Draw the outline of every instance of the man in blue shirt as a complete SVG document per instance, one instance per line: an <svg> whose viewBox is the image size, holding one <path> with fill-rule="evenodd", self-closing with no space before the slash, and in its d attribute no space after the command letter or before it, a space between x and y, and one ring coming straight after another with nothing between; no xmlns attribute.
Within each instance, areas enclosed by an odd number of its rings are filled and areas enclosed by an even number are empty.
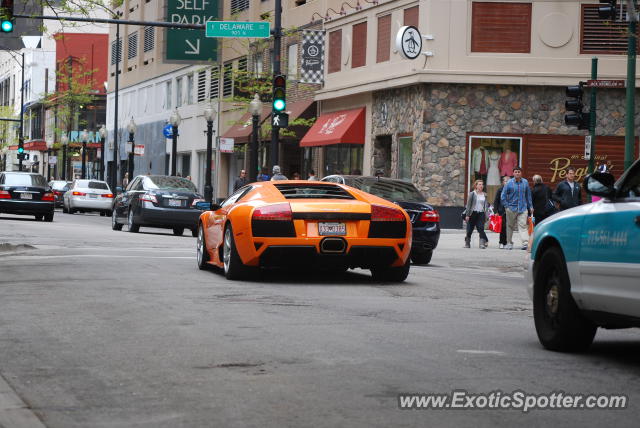
<svg viewBox="0 0 640 428"><path fill-rule="evenodd" d="M521 168L517 166L513 168L513 178L508 181L501 194L501 204L505 207L507 220L507 244L506 249L513 250L513 242L512 238L514 230L518 229L522 243L522 249L526 251L529 237L527 221L529 214L532 210L532 205L531 190L526 179L522 178L522 172Z"/></svg>

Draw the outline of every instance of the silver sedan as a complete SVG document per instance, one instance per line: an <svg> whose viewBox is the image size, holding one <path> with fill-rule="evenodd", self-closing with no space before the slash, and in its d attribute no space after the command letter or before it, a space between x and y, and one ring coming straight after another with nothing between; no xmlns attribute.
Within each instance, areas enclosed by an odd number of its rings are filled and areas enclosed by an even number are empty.
<svg viewBox="0 0 640 428"><path fill-rule="evenodd" d="M75 180L70 190L65 193L63 203L63 212L73 214L77 211L85 212L92 211L99 211L101 216L107 215L111 215L114 195L105 181L91 180L80 180Z"/></svg>

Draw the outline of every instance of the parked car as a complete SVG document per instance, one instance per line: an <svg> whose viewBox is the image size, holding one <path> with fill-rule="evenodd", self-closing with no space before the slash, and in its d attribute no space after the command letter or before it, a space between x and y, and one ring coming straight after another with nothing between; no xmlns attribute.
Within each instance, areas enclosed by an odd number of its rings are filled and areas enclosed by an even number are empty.
<svg viewBox="0 0 640 428"><path fill-rule="evenodd" d="M535 227L532 240L530 263L526 276L529 295L532 299L535 326L539 340L545 348L557 351L578 351L587 349L592 342L598 327L613 328L640 327L640 160L634 163L616 182L610 173L595 173L586 177L583 184L586 191L605 199L562 211L546 219Z"/></svg>
<svg viewBox="0 0 640 428"><path fill-rule="evenodd" d="M54 196L46 180L42 175L36 173L0 171L0 213L16 214L21 215L33 215L36 220L44 220L49 222L53 221L54 215Z"/></svg>
<svg viewBox="0 0 640 428"><path fill-rule="evenodd" d="M63 207L63 199L64 194L71 188L72 183L67 181L61 180L53 180L49 182L49 186L50 186L55 198L55 208Z"/></svg>
<svg viewBox="0 0 640 428"><path fill-rule="evenodd" d="M73 214L77 211L85 212L98 211L101 216L108 215L110 216L113 203L114 196L108 185L105 181L93 180L79 179L74 181L71 187L63 196L63 212Z"/></svg>
<svg viewBox="0 0 640 428"><path fill-rule="evenodd" d="M191 230L193 237L197 236L197 230L198 218L202 211L196 208L195 204L203 199L191 181L180 177L160 175L152 175L150 176L138 176L133 179L123 193L118 194L114 201L112 216L112 230L121 230L124 224L128 225L129 232L137 233L140 227L152 227L173 229L174 235L182 235L185 228Z"/></svg>
<svg viewBox="0 0 640 428"><path fill-rule="evenodd" d="M324 267L341 271L356 267L370 269L374 278L381 281L402 282L407 278L410 266L409 260L411 233L410 221L407 213L395 205L383 199L356 189L334 183L293 180L292 181L258 182L242 187L219 205L214 205L200 216L198 228L197 263L201 270L213 265L222 268L228 279L240 279L256 267L287 267L297 269L307 269Z"/></svg>
<svg viewBox="0 0 640 428"><path fill-rule="evenodd" d="M339 183L350 186L393 202L405 209L410 217L413 230L413 237L411 253L411 258L414 264L428 264L431 260L433 251L438 245L440 233L440 215L431 205L427 203L426 199L412 183L400 180L381 177L354 175L331 175L324 178L320 181Z"/></svg>

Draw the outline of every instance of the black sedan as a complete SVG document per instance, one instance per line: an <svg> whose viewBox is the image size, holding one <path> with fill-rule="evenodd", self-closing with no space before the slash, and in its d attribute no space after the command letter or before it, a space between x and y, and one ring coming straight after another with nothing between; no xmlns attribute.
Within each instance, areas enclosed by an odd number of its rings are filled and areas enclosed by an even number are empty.
<svg viewBox="0 0 640 428"><path fill-rule="evenodd" d="M440 234L439 214L431 205L427 203L425 198L413 184L401 180L379 177L352 175L329 175L320 181L328 181L347 185L377 196L395 203L400 206L408 213L412 223L413 236L411 254L411 261L416 264L428 264L432 257L433 251L437 246Z"/></svg>
<svg viewBox="0 0 640 428"><path fill-rule="evenodd" d="M36 173L0 171L0 213L16 214L21 215L33 215L36 220L44 220L49 222L53 221L54 213L54 195L51 190L45 179L42 175Z"/></svg>
<svg viewBox="0 0 640 428"><path fill-rule="evenodd" d="M140 227L149 227L173 229L174 235L182 235L185 228L191 230L193 237L197 236L198 217L203 212L194 205L203 199L192 182L184 178L172 176L156 175L149 176L137 176L130 183L126 190L115 198L112 214L112 230L121 230L124 224L128 225L129 232L137 233Z"/></svg>

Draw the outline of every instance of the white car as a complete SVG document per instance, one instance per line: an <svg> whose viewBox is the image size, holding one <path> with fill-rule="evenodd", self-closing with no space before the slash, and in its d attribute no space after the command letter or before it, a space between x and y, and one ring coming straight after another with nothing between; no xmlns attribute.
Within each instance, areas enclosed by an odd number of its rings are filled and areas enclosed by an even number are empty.
<svg viewBox="0 0 640 428"><path fill-rule="evenodd" d="M590 194L604 198L594 203L583 205L557 213L540 223L534 230L530 264L526 275L528 292L533 301L535 327L541 344L548 349L558 351L580 351L590 347L598 327L613 328L640 327L640 159L615 183L612 175L607 173L595 173L585 178L585 188Z"/></svg>
<svg viewBox="0 0 640 428"><path fill-rule="evenodd" d="M64 194L63 201L63 212L73 214L77 211L87 212L90 211L99 211L101 216L107 215L111 216L114 195L105 181L79 179L75 181L70 189Z"/></svg>

